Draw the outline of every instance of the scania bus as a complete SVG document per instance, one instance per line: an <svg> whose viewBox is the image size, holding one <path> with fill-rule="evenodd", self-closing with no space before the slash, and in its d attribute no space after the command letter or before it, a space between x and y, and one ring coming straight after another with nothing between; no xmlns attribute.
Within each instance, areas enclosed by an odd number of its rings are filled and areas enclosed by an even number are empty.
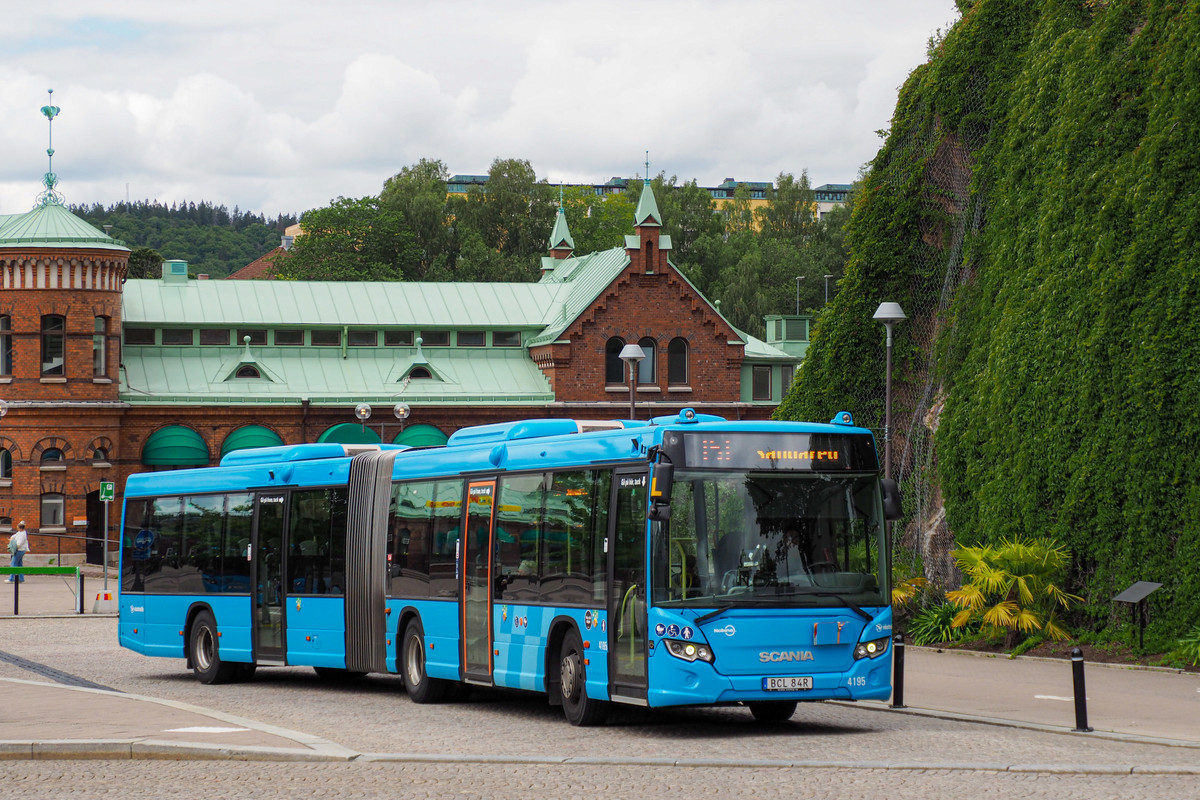
<svg viewBox="0 0 1200 800"><path fill-rule="evenodd" d="M900 514L895 483L881 479L874 437L842 411L829 424L727 420L689 410L648 421L527 420L461 429L442 447L410 449L393 445L306 444L233 451L215 467L131 475L124 492L119 643L144 655L183 658L204 684L251 679L257 667L309 665L323 675L400 674L413 702L434 703L475 685L541 692L575 725L600 724L613 703L650 707L743 704L760 720L787 719L801 700L888 698L891 691L891 615L885 519Z"/></svg>

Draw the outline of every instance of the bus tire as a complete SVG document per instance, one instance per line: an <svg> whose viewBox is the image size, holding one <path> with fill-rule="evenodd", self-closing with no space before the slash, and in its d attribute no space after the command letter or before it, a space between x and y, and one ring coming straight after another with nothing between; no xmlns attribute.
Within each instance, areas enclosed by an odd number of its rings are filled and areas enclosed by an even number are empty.
<svg viewBox="0 0 1200 800"><path fill-rule="evenodd" d="M201 683L208 685L227 683L235 679L240 671L238 663L232 662L224 662L220 659L217 626L211 612L204 610L196 616L191 629L190 644L190 656L194 674Z"/></svg>
<svg viewBox="0 0 1200 800"><path fill-rule="evenodd" d="M761 702L751 702L747 704L756 721L763 723L774 723L786 721L793 715L797 707L797 701L765 701Z"/></svg>
<svg viewBox="0 0 1200 800"><path fill-rule="evenodd" d="M425 641L423 627L419 619L414 618L408 625L406 629L401 650L404 684L412 701L419 704L435 703L441 701L445 695L449 682L441 679L430 678L426 671Z"/></svg>
<svg viewBox="0 0 1200 800"><path fill-rule="evenodd" d="M584 727L602 724L607 716L609 705L605 702L588 697L586 690L586 669L584 651L578 631L571 629L564 638L561 653L559 675L561 699L565 717L572 725Z"/></svg>

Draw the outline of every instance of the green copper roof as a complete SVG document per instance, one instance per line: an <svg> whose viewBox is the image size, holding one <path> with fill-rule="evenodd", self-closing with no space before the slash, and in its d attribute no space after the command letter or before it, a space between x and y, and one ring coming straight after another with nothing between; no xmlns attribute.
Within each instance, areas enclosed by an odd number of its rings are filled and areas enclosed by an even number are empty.
<svg viewBox="0 0 1200 800"><path fill-rule="evenodd" d="M658 208L651 184L647 181L644 186L635 214L635 226L661 226L662 218Z"/></svg>
<svg viewBox="0 0 1200 800"><path fill-rule="evenodd" d="M23 214L0 217L0 248L29 247L91 248L129 252L129 248L73 214L64 207L56 203L47 203Z"/></svg>
<svg viewBox="0 0 1200 800"><path fill-rule="evenodd" d="M628 252L622 248L614 248L606 251L561 260L554 269L546 272L542 277L540 286L558 286L566 290L555 310L556 314L548 323L543 331L528 343L531 347L555 341L595 300L621 273L629 264Z"/></svg>
<svg viewBox="0 0 1200 800"><path fill-rule="evenodd" d="M564 209L560 206L557 212L553 229L550 236L549 245L550 250L566 248L573 251L576 246L570 233Z"/></svg>
<svg viewBox="0 0 1200 800"><path fill-rule="evenodd" d="M272 327L301 326L378 326L492 328L521 328L538 331L552 320L568 290L560 286L531 283L334 282L261 280L193 280L172 284L159 279L127 280L123 292L123 319L125 325L248 325Z"/></svg>

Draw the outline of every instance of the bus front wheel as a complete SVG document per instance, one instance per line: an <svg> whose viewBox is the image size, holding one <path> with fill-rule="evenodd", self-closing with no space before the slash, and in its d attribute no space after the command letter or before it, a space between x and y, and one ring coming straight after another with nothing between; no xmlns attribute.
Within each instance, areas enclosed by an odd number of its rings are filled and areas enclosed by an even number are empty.
<svg viewBox="0 0 1200 800"><path fill-rule="evenodd" d="M588 697L586 690L586 671L584 651L579 635L575 630L571 630L564 639L561 651L560 676L561 699L565 717L574 726L590 726L602 724L607 716L608 707L606 702Z"/></svg>
<svg viewBox="0 0 1200 800"><path fill-rule="evenodd" d="M426 671L425 645L423 627L419 619L413 619L407 626L403 642L402 653L403 676L406 689L413 702L420 704L437 703L445 696L448 682L441 679L430 678Z"/></svg>
<svg viewBox="0 0 1200 800"><path fill-rule="evenodd" d="M763 723L773 723L786 721L793 715L797 707L797 701L765 701L761 702L751 702L747 704L756 721Z"/></svg>
<svg viewBox="0 0 1200 800"><path fill-rule="evenodd" d="M200 682L207 685L227 683L233 680L239 672L239 665L232 662L224 662L220 659L217 626L211 612L203 611L198 614L193 623L190 640L190 653L194 674Z"/></svg>

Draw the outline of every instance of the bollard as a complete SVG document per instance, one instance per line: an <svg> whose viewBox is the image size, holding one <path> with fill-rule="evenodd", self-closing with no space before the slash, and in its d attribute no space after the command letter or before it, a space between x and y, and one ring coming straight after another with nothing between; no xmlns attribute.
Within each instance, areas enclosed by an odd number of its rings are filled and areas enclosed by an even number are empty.
<svg viewBox="0 0 1200 800"><path fill-rule="evenodd" d="M13 601L14 607L14 616L19 616L19 589L21 582L15 579L19 576L14 575L14 581L13 585L14 591L14 597Z"/></svg>
<svg viewBox="0 0 1200 800"><path fill-rule="evenodd" d="M893 701L890 705L891 708L906 708L903 700L904 680L904 635L898 632L893 638L893 664L894 668L893 685Z"/></svg>
<svg viewBox="0 0 1200 800"><path fill-rule="evenodd" d="M1073 678L1073 687L1075 707L1076 725L1072 732L1090 732L1094 729L1088 726L1086 703L1086 694L1084 674L1084 659L1080 648L1074 648L1071 655Z"/></svg>

